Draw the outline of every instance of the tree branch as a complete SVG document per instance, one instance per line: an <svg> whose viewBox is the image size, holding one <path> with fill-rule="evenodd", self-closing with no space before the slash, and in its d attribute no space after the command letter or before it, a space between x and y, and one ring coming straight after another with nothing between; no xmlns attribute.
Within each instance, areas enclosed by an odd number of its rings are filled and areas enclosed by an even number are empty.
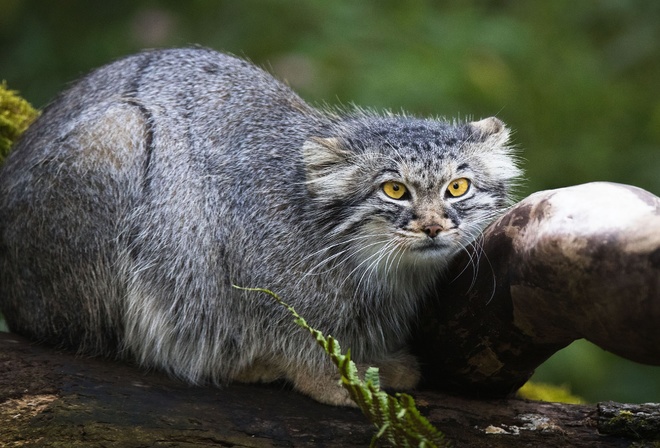
<svg viewBox="0 0 660 448"><path fill-rule="evenodd" d="M519 203L486 229L481 243L460 256L421 314L421 323L414 346L426 366L425 376L429 387L475 394L503 396L515 390L527 381L537 366L550 356L576 339L585 338L604 349L631 360L660 366L660 204L660 198L636 187L609 183L592 183L561 189L535 193Z"/></svg>

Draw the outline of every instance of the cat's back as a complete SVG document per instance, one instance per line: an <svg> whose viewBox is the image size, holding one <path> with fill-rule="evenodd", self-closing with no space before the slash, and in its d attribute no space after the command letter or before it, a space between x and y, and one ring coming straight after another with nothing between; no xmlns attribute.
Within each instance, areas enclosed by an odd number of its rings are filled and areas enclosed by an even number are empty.
<svg viewBox="0 0 660 448"><path fill-rule="evenodd" d="M41 118L32 126L24 140L45 137L51 139L64 137L78 126L117 105L129 105L139 108L150 126L160 126L159 120L169 120L168 124L178 127L191 126L201 129L208 129L219 124L224 128L233 121L252 121L269 116L272 121L281 118L269 108L291 105L293 110L307 114L316 115L316 111L305 104L293 91L266 72L245 60L204 48L183 48L147 51L123 58L95 70L74 83L45 108ZM35 146L19 143L18 147Z"/></svg>
<svg viewBox="0 0 660 448"><path fill-rule="evenodd" d="M70 199L59 197L80 189L78 196L97 197L109 207L129 208L147 197L161 196L171 190L183 202L187 202L186 194L197 195L220 190L233 199L242 203L259 200L262 178L295 177L290 184L301 185L302 177L300 154L296 151L310 135L321 135L331 122L325 114L307 105L287 86L263 70L244 60L205 48L184 48L147 51L121 59L95 70L75 83L52 102L19 141L0 171L0 201L5 201L1 208L18 220L16 201L42 199L45 211L58 200L70 205Z"/></svg>
<svg viewBox="0 0 660 448"><path fill-rule="evenodd" d="M216 271L227 234L264 210L261 180L301 174L295 168L301 161L294 150L323 119L286 86L248 62L210 50L193 48L150 51L118 60L87 75L57 97L22 137L0 170L0 308L14 331L94 352L112 352L122 329L122 297L126 296L127 272L140 272L152 285L165 282L146 268L166 264L161 272L183 272L195 261L194 271L201 278ZM49 297L67 297L54 306Z"/></svg>

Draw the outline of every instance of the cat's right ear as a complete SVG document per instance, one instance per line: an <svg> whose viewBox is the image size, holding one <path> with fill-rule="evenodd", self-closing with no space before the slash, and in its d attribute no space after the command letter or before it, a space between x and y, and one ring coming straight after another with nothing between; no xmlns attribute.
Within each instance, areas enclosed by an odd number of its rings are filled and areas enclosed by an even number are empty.
<svg viewBox="0 0 660 448"><path fill-rule="evenodd" d="M490 117L478 121L472 122L468 124L471 130L472 138L485 144L486 148L494 148L505 145L508 143L510 131L502 121L495 117Z"/></svg>
<svg viewBox="0 0 660 448"><path fill-rule="evenodd" d="M305 166L307 184L310 192L317 194L323 191L336 190L344 190L345 184L347 173L346 167L349 160L349 153L344 149L341 140L333 137L329 138L312 137L303 143L303 158Z"/></svg>

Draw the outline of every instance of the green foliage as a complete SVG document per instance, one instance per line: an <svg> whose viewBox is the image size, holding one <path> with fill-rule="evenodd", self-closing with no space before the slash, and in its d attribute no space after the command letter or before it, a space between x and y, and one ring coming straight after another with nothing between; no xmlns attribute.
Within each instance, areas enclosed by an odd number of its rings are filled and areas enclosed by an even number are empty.
<svg viewBox="0 0 660 448"><path fill-rule="evenodd" d="M550 384L529 381L516 392L518 396L525 399L551 402L577 404L585 403L583 399L572 394L567 386L558 386Z"/></svg>
<svg viewBox="0 0 660 448"><path fill-rule="evenodd" d="M181 46L195 43L246 56L285 79L308 100L407 110L417 115L500 117L515 130L514 141L525 150L528 184L523 193L596 180L608 180L633 184L660 194L660 89L656 88L660 73L660 2L649 0L574 2L566 0L528 2L388 0L338 1L305 0L177 1L138 2L123 0L99 3L74 0L63 2L39 2L35 0L15 0L3 2L0 17L0 75L25 94L32 103L41 106L70 81L97 66L143 48Z"/></svg>
<svg viewBox="0 0 660 448"><path fill-rule="evenodd" d="M296 312L294 308L284 302L278 295L267 289L255 288L238 288L245 290L262 292L270 295L290 311L297 324L309 331L319 344L328 354L340 372L342 385L348 392L351 398L358 406L366 417L378 428L378 432L373 437L371 446L375 446L378 440L384 440L398 447L424 447L428 448L449 446L448 442L444 440L444 435L428 422L416 407L414 400L410 395L399 393L393 396L380 389L380 383L377 368L370 367L365 374L364 379L360 379L355 363L350 359L350 351L342 355L339 343L331 336L326 337L320 332L309 326L305 320Z"/></svg>
<svg viewBox="0 0 660 448"><path fill-rule="evenodd" d="M586 402L593 403L605 401L614 401L630 403L660 402L660 370L658 366L636 364L628 361L624 361L619 357L603 350L588 341L582 339L574 342L566 348L553 355L532 376L531 381L541 383L556 383L569 384L571 391L583 398Z"/></svg>
<svg viewBox="0 0 660 448"><path fill-rule="evenodd" d="M17 92L8 89L6 83L2 82L0 85L0 165L8 153L13 143L25 130L29 125L39 114L28 102L19 96Z"/></svg>

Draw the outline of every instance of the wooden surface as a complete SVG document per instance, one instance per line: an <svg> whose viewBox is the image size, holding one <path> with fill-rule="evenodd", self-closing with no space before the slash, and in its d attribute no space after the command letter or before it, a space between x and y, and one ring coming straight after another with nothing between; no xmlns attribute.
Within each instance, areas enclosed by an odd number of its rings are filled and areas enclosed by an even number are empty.
<svg viewBox="0 0 660 448"><path fill-rule="evenodd" d="M427 369L424 373L428 386L440 389L447 388L483 396L505 395L521 386L545 359L577 339L584 338L606 350L633 361L660 366L660 215L660 198L639 188L618 184L599 182L536 193L519 202L485 230L481 241L459 256L420 314L421 322L416 341L412 345Z"/></svg>
<svg viewBox="0 0 660 448"><path fill-rule="evenodd" d="M145 372L137 368L109 360L78 357L33 344L17 335L0 333L0 446L43 447L230 447L234 446L257 447L367 447L374 431L357 409L323 406L288 389L284 385L231 385L223 389L187 386L156 372ZM631 410L617 414L615 404L606 404L607 412L601 410L603 405L565 405L509 399L483 400L455 397L433 392L422 391L413 393L422 412L457 446L482 447L517 447L528 446L561 447L574 446L629 447L636 440L628 430L625 437L600 434L599 428L623 416L632 425ZM651 418L636 410L637 428ZM642 434L644 440L652 440L658 433ZM657 407L644 410L657 414Z"/></svg>

